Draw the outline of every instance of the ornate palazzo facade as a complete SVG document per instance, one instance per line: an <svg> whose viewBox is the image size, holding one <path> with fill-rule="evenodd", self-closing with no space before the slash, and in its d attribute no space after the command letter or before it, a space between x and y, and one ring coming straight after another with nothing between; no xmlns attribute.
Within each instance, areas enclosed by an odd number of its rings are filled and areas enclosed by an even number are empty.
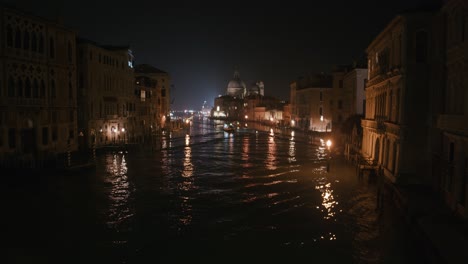
<svg viewBox="0 0 468 264"><path fill-rule="evenodd" d="M55 22L23 13L17 10L4 7L0 7L0 32L1 36L0 57L0 158L6 165L17 166L19 161L26 166L40 166L32 163L37 160L46 160L49 156L77 149L77 135L76 118L77 112L76 95L76 33Z"/></svg>

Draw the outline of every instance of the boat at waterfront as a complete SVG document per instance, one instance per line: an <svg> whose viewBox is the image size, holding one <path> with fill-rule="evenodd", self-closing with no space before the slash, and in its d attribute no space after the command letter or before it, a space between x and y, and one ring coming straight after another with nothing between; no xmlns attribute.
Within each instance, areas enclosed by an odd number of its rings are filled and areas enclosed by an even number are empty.
<svg viewBox="0 0 468 264"><path fill-rule="evenodd" d="M223 128L224 131L230 133L234 133L236 131L235 127L231 124L227 125L229 124L225 124Z"/></svg>

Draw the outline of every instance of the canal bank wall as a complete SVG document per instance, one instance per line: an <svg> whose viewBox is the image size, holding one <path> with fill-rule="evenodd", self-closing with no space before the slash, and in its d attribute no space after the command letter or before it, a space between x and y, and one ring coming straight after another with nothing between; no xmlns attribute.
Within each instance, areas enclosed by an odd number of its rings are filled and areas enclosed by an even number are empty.
<svg viewBox="0 0 468 264"><path fill-rule="evenodd" d="M415 243L419 243L423 249L426 259L431 263L468 263L468 224L464 221L456 216L430 188L423 186L400 186L387 182L385 185L386 191L391 197L408 226Z"/></svg>
<svg viewBox="0 0 468 264"><path fill-rule="evenodd" d="M460 219L453 211L449 209L433 190L429 187L418 185L397 185L387 180L378 177L378 173L373 173L369 171L360 174L359 169L359 164L355 163L357 176L370 181L377 182L379 188L376 205L377 210L384 210L382 206L384 199L392 204L396 209L395 211L405 224L409 233L409 237L415 251L421 254L421 263L429 263L434 264L445 263L449 264L468 263L468 223L464 220ZM338 160L346 160L343 155L336 155L331 165L333 171L334 167L339 166Z"/></svg>

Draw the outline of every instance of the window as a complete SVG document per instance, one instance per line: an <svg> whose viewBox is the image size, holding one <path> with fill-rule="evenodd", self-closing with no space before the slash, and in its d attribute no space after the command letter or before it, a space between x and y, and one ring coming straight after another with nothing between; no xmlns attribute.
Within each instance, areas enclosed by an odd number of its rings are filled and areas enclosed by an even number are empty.
<svg viewBox="0 0 468 264"><path fill-rule="evenodd" d="M8 128L8 147L12 148L16 148L16 130L14 128L10 128L9 130Z"/></svg>
<svg viewBox="0 0 468 264"><path fill-rule="evenodd" d="M8 142L9 148L15 148L16 146L16 132L15 128L9 128L8 133Z"/></svg>
<svg viewBox="0 0 468 264"><path fill-rule="evenodd" d="M13 79L10 75L8 82L8 96L10 97L14 97L15 95L15 84Z"/></svg>
<svg viewBox="0 0 468 264"><path fill-rule="evenodd" d="M31 50L35 52L37 51L37 37L35 32L32 32L31 39Z"/></svg>
<svg viewBox="0 0 468 264"><path fill-rule="evenodd" d="M427 32L423 31L420 31L416 33L416 53L415 51L416 57L416 62L420 63L424 63L427 62L428 44L427 36Z"/></svg>
<svg viewBox="0 0 468 264"><path fill-rule="evenodd" d="M18 97L22 97L23 95L23 84L21 79L19 78L18 77L17 86L17 95Z"/></svg>
<svg viewBox="0 0 468 264"><path fill-rule="evenodd" d="M72 58L73 54L72 45L69 41L68 43L68 59L69 63L72 63Z"/></svg>
<svg viewBox="0 0 468 264"><path fill-rule="evenodd" d="M319 109L319 115L321 115L322 117L323 113L322 108L321 106Z"/></svg>
<svg viewBox="0 0 468 264"><path fill-rule="evenodd" d="M71 81L69 81L69 89L68 94L69 92L69 98L72 99L73 97L73 89Z"/></svg>
<svg viewBox="0 0 468 264"><path fill-rule="evenodd" d="M43 98L45 97L45 85L44 80L41 80L40 93L40 97Z"/></svg>
<svg viewBox="0 0 468 264"><path fill-rule="evenodd" d="M164 97L166 96L166 91L167 90L163 89L161 91L161 96Z"/></svg>
<svg viewBox="0 0 468 264"><path fill-rule="evenodd" d="M15 43L15 48L21 48L21 32L19 28L16 28Z"/></svg>
<svg viewBox="0 0 468 264"><path fill-rule="evenodd" d="M55 142L58 140L58 128L57 126L53 126L52 129L52 141Z"/></svg>
<svg viewBox="0 0 468 264"><path fill-rule="evenodd" d="M343 80L339 80L339 88L343 88Z"/></svg>
<svg viewBox="0 0 468 264"><path fill-rule="evenodd" d="M51 80L50 87L50 97L52 98L56 98L56 92L55 81L53 80Z"/></svg>
<svg viewBox="0 0 468 264"><path fill-rule="evenodd" d="M42 130L42 143L43 145L47 145L48 143L48 127L43 127Z"/></svg>
<svg viewBox="0 0 468 264"><path fill-rule="evenodd" d="M70 111L69 114L69 118L70 122L74 122L74 111Z"/></svg>
<svg viewBox="0 0 468 264"><path fill-rule="evenodd" d="M9 26L8 24L7 29L7 46L9 47L13 47L13 30L10 24Z"/></svg>
<svg viewBox="0 0 468 264"><path fill-rule="evenodd" d="M29 32L25 31L24 30L23 46L24 50L28 50L29 48L30 43Z"/></svg>
<svg viewBox="0 0 468 264"><path fill-rule="evenodd" d="M54 40L51 36L49 44L49 54L50 58L55 58L55 47Z"/></svg>
<svg viewBox="0 0 468 264"><path fill-rule="evenodd" d="M338 109L342 109L342 100L338 100Z"/></svg>
<svg viewBox="0 0 468 264"><path fill-rule="evenodd" d="M38 98L39 96L39 90L38 83L37 79L34 79L33 84L33 94L32 92L33 98Z"/></svg>
<svg viewBox="0 0 468 264"><path fill-rule="evenodd" d="M42 54L43 52L44 54L44 38L42 33L40 33L39 36L38 48L38 52Z"/></svg>
<svg viewBox="0 0 468 264"><path fill-rule="evenodd" d="M25 85L25 96L26 98L30 98L31 96L31 83L29 79L30 78L26 78Z"/></svg>
<svg viewBox="0 0 468 264"><path fill-rule="evenodd" d="M70 128L69 131L69 139L74 139L74 132L73 128Z"/></svg>

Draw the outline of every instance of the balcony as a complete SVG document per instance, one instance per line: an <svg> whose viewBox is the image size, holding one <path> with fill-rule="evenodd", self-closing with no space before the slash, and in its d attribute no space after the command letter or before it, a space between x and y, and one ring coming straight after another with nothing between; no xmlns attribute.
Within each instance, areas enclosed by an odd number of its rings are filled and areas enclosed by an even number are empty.
<svg viewBox="0 0 468 264"><path fill-rule="evenodd" d="M468 127L466 126L467 116L463 115L439 115L438 118L437 123L437 127L442 130L453 131L461 132L464 133L468 133Z"/></svg>

